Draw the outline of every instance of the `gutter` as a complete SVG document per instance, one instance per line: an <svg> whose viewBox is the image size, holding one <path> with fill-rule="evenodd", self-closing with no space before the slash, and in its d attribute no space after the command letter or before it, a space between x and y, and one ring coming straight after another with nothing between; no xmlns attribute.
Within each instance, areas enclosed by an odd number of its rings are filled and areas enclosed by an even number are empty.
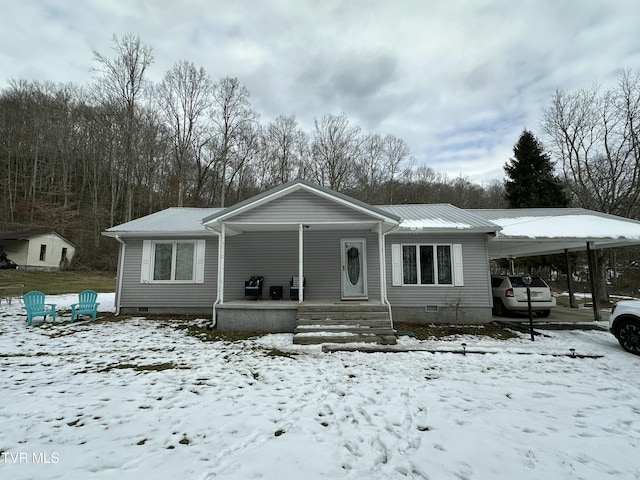
<svg viewBox="0 0 640 480"><path fill-rule="evenodd" d="M120 264L118 268L118 273L116 297L116 310L115 314L117 317L120 313L120 307L122 288L122 279L123 275L124 261L127 243L123 241L119 235L115 235L114 238L121 244L120 253Z"/></svg>

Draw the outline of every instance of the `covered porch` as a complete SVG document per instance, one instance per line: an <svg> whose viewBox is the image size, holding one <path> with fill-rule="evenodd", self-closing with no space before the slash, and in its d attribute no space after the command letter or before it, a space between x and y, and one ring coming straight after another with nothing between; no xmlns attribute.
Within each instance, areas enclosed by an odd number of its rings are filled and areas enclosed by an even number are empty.
<svg viewBox="0 0 640 480"><path fill-rule="evenodd" d="M328 325L335 319L355 325L364 325L367 316L374 316L378 322L383 311L387 329L392 328L390 309L386 296L385 265L385 235L399 225L399 218L340 194L303 181L298 181L273 190L204 219L203 225L218 235L218 283L213 316L219 328L227 330L265 330L279 332L295 332L312 310L314 319ZM256 299L245 299L245 282L254 277L262 277L261 295ZM297 279L296 295L290 295L291 283ZM282 291L281 299L273 299L272 291Z"/></svg>

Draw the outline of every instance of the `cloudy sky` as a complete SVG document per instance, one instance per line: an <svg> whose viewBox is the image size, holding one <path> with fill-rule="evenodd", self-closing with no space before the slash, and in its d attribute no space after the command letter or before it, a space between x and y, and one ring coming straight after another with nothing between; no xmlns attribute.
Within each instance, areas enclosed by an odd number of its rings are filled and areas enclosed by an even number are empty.
<svg viewBox="0 0 640 480"><path fill-rule="evenodd" d="M503 178L503 169L522 130L527 127L544 140L538 122L555 89L573 91L599 84L604 88L616 87L619 69L640 69L640 0L249 0L0 0L0 88L5 88L9 79L18 79L89 84L94 50L111 57L112 37L132 33L153 49L155 62L150 71L150 79L158 82L177 60L187 60L206 70L215 81L226 76L236 77L250 90L252 104L265 123L279 115L294 115L305 130L310 131L315 117L343 113L366 131L394 135L406 141L417 161L451 177L464 176L477 184Z"/></svg>

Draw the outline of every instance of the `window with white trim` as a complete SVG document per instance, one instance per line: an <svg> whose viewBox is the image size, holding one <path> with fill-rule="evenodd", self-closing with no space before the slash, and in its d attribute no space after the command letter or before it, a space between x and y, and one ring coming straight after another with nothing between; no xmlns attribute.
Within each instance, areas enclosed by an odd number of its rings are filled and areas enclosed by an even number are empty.
<svg viewBox="0 0 640 480"><path fill-rule="evenodd" d="M155 241L145 240L143 244L141 278L141 283L162 283L166 282L181 283L204 283L204 256L205 240L171 241Z"/></svg>
<svg viewBox="0 0 640 480"><path fill-rule="evenodd" d="M462 244L392 244L392 286L427 285L463 286L462 253Z"/></svg>

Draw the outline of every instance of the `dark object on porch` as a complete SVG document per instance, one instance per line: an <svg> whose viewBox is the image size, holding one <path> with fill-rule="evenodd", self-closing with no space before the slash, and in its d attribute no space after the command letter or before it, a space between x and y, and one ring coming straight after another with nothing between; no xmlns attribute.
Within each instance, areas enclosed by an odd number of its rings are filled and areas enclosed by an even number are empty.
<svg viewBox="0 0 640 480"><path fill-rule="evenodd" d="M293 300L298 300L299 298L299 285L300 285L298 276L293 276L290 282L290 299ZM303 288L306 288L306 280L303 276Z"/></svg>
<svg viewBox="0 0 640 480"><path fill-rule="evenodd" d="M7 257L7 255L4 251L0 251L0 269L16 269L17 265Z"/></svg>
<svg viewBox="0 0 640 480"><path fill-rule="evenodd" d="M245 290L244 294L245 298L247 297L251 297L255 299L261 299L262 295L263 285L264 281L264 277L260 276L253 276L247 281L245 281Z"/></svg>
<svg viewBox="0 0 640 480"><path fill-rule="evenodd" d="M269 289L269 296L270 300L282 300L283 294L283 287L281 286L271 286Z"/></svg>

